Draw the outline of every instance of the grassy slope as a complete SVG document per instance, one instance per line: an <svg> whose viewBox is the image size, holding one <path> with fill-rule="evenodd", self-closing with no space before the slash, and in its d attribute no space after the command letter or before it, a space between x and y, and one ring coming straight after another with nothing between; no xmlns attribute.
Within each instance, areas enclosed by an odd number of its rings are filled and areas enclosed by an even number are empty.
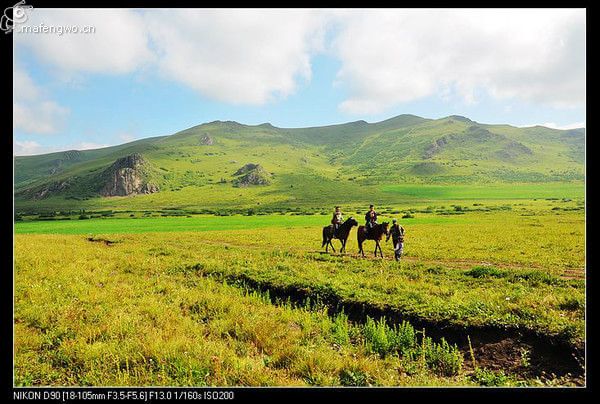
<svg viewBox="0 0 600 404"><path fill-rule="evenodd" d="M48 208L113 207L121 210L131 205L137 208L229 206L315 206L343 196L344 201L365 203L373 199L387 203L395 199L381 189L385 186L412 183L454 184L465 183L564 181L583 179L582 147L584 135L571 131L560 131L544 128L516 128L505 125L478 125L479 130L488 129L493 135L486 137L468 132L475 122L458 117L430 120L408 115L403 115L380 123L368 124L362 121L326 127L297 129L276 128L269 125L246 126L233 122L215 122L197 126L167 137L152 138L110 148L81 152L80 162L64 164L65 169L51 176L47 174L59 154L16 158L16 191L38 187L48 182L79 177L72 190L58 196L36 201L26 200L17 195L17 209ZM96 198L91 192L90 178L117 158L133 152L141 152L158 171L155 180L162 190L159 194L129 198ZM233 172L248 162L259 163L274 174L272 185L264 187L234 188L231 183ZM431 144L444 136L450 136L453 141L432 156L425 158L424 153ZM520 144L533 152L512 157L503 157L502 152L519 150L511 142ZM200 139L207 134L214 140L214 145L202 145ZM90 198L85 200L64 199L69 196Z"/></svg>

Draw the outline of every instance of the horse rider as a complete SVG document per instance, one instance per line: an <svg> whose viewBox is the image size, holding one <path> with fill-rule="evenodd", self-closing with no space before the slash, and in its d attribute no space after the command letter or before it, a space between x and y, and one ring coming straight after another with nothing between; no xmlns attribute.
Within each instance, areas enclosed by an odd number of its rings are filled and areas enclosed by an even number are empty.
<svg viewBox="0 0 600 404"><path fill-rule="evenodd" d="M392 221L392 225L390 231L387 236L386 241L389 241L390 236L392 237L394 249L395 259L396 261L400 261L401 256L403 251L404 238L405 230L401 225L397 223L397 219L394 218Z"/></svg>
<svg viewBox="0 0 600 404"><path fill-rule="evenodd" d="M336 206L333 215L331 222L333 224L334 228L334 236L336 236L340 225L343 223L343 216L341 210L339 206Z"/></svg>
<svg viewBox="0 0 600 404"><path fill-rule="evenodd" d="M377 213L374 209L374 205L371 204L369 207L369 211L368 211L365 216L366 224L365 226L367 236L368 235L375 224L377 224Z"/></svg>

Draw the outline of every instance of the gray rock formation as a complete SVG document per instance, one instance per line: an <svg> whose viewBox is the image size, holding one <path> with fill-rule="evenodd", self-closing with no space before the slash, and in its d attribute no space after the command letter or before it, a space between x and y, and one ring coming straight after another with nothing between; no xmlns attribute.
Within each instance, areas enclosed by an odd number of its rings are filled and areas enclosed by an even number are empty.
<svg viewBox="0 0 600 404"><path fill-rule="evenodd" d="M248 163L236 171L233 175L237 177L233 182L234 186L239 187L246 187L252 185L269 185L270 183L271 174L268 172L259 164Z"/></svg>
<svg viewBox="0 0 600 404"><path fill-rule="evenodd" d="M66 181L60 181L54 182L40 189L33 194L33 199L42 199L65 190L71 185L70 182L65 180Z"/></svg>
<svg viewBox="0 0 600 404"><path fill-rule="evenodd" d="M118 159L109 167L101 173L103 185L99 193L103 196L125 196L139 194L148 194L158 192L159 188L154 184L148 183L149 164L138 152L134 154Z"/></svg>
<svg viewBox="0 0 600 404"><path fill-rule="evenodd" d="M200 142L200 144L203 145L212 145L214 144L214 140L206 133L201 137Z"/></svg>

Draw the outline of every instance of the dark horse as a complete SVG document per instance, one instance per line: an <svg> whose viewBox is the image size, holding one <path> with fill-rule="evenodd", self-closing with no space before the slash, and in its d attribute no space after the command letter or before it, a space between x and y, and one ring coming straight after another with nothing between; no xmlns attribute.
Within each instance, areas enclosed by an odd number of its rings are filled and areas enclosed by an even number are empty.
<svg viewBox="0 0 600 404"><path fill-rule="evenodd" d="M387 236L389 233L388 222L384 222L381 224L375 224L371 229L368 235L365 232L365 226L359 226L358 228L357 235L359 251L364 258L365 256L363 248L363 242L366 240L374 240L376 243L374 254L376 257L378 248L382 259L383 257L381 247L379 243L382 239L384 234Z"/></svg>
<svg viewBox="0 0 600 404"><path fill-rule="evenodd" d="M326 252L328 252L328 247L331 246L334 253L335 251L332 241L334 239L340 239L342 246L339 253L345 252L345 246L351 230L353 226L357 226L358 222L352 217L348 219L340 225L336 234L334 235L334 225L324 226L322 234L323 238L322 247L326 245Z"/></svg>

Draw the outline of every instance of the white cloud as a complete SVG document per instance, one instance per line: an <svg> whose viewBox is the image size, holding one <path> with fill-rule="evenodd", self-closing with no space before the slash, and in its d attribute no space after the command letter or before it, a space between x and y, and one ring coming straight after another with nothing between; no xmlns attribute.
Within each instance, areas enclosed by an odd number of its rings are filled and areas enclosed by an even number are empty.
<svg viewBox="0 0 600 404"><path fill-rule="evenodd" d="M15 49L19 50L22 46L31 49L39 59L64 71L73 72L116 73L126 73L136 70L152 60L153 55L148 46L148 33L142 17L132 10L120 9L32 9L28 20L24 25L31 27L43 25L50 27L94 27L94 33L67 33L60 35L56 33L16 33L14 37Z"/></svg>
<svg viewBox="0 0 600 404"><path fill-rule="evenodd" d="M89 142L80 142L68 144L62 146L52 145L43 145L35 141L24 141L14 140L13 151L14 155L19 156L35 155L70 150L85 150L96 149L111 146L107 144Z"/></svg>
<svg viewBox="0 0 600 404"><path fill-rule="evenodd" d="M108 147L111 145L103 143L87 142L79 142L63 148L60 149L65 150L86 150L97 149L101 148Z"/></svg>
<svg viewBox="0 0 600 404"><path fill-rule="evenodd" d="M41 88L37 86L28 74L15 66L13 78L13 128L31 134L50 134L55 133L62 128L69 113L69 109L62 106L50 99Z"/></svg>
<svg viewBox="0 0 600 404"><path fill-rule="evenodd" d="M312 53L322 49L323 19L319 14L310 11L268 10L171 10L167 11L147 11L145 17L158 55L158 66L161 73L167 78L187 85L209 98L236 104L263 104L274 99L283 98L295 92L298 79L310 80L311 74L310 58Z"/></svg>
<svg viewBox="0 0 600 404"><path fill-rule="evenodd" d="M340 30L335 39L333 49L342 62L337 81L350 89L350 96L339 106L343 111L359 114L381 112L392 106L437 94L454 94L468 104L477 101L478 90L497 98L513 98L560 107L582 106L585 100L585 10L501 10L479 9L474 10L371 10L360 12L337 12Z"/></svg>
<svg viewBox="0 0 600 404"><path fill-rule="evenodd" d="M31 78L26 72L20 69L16 68L13 71L13 86L16 98L26 101L36 100L40 95L40 91Z"/></svg>
<svg viewBox="0 0 600 404"><path fill-rule="evenodd" d="M48 26L92 26L96 28L95 34L35 34L21 33L15 36L15 49L28 48L42 61L57 67L57 74L74 76L81 72L106 73L125 73L138 71L143 68L154 69L167 79L181 83L210 98L230 103L259 105L294 93L300 80L310 80L311 74L310 56L322 49L325 19L321 13L304 10L267 10L263 9L227 10L188 9L184 10L146 10L142 11L103 9L34 9L26 25L37 26L42 23Z"/></svg>
<svg viewBox="0 0 600 404"><path fill-rule="evenodd" d="M252 9L236 10L214 9L155 9L137 10L115 9L33 9L28 24L95 26L95 34L15 34L14 39L16 53L22 49L31 50L41 62L54 66L61 80L79 82L84 73L121 74L146 72L185 85L208 98L234 104L260 105L289 96L312 77L311 60L316 53L324 52L338 58L341 63L336 82L348 96L339 106L344 111L355 114L381 113L395 106L434 95L448 101L457 99L467 104L476 104L482 95L503 99L513 99L563 108L579 107L585 104L586 60L585 9L464 9L308 10Z"/></svg>
<svg viewBox="0 0 600 404"><path fill-rule="evenodd" d="M554 123L555 122L549 122L547 123L538 124L526 125L520 125L517 127L523 127L542 126L553 129L566 130L572 129L585 128L587 123L583 122L577 122L569 124L562 125Z"/></svg>
<svg viewBox="0 0 600 404"><path fill-rule="evenodd" d="M34 141L21 141L15 140L13 147L13 151L14 155L24 156L25 155L30 155L41 154L52 151L45 147Z"/></svg>
<svg viewBox="0 0 600 404"><path fill-rule="evenodd" d="M126 143L129 142L131 142L137 139L139 137L130 133L121 133L116 136L120 139L120 140Z"/></svg>

